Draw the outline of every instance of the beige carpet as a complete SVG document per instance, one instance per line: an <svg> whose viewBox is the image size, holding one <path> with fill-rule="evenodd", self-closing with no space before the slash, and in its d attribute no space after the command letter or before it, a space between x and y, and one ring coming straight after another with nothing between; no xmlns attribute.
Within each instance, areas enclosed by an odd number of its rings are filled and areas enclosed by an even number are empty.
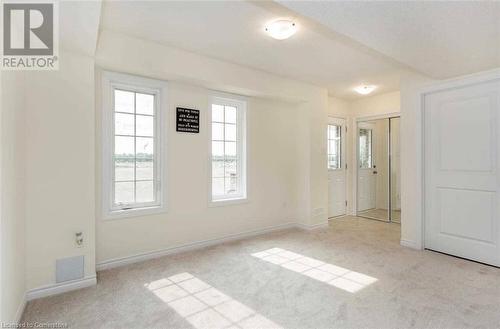
<svg viewBox="0 0 500 329"><path fill-rule="evenodd" d="M72 328L279 328L498 328L500 323L500 269L436 253L416 251L399 246L400 225L352 217L330 220L330 227L310 232L295 229L131 265L98 273L98 286L30 302L23 317L23 321L38 322L65 322Z"/></svg>
<svg viewBox="0 0 500 329"><path fill-rule="evenodd" d="M389 216L388 210L387 209L383 209L375 208L377 209L372 209L361 212L358 213L359 216L367 217L371 218L376 219L387 221L389 220L388 216ZM392 221L396 223L400 223L401 217L401 211L399 210L393 210L392 213Z"/></svg>

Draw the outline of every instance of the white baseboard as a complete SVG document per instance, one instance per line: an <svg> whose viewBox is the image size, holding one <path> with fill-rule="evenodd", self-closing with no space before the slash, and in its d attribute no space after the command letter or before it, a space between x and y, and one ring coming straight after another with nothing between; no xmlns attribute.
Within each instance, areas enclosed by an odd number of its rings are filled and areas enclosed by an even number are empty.
<svg viewBox="0 0 500 329"><path fill-rule="evenodd" d="M130 264L144 261L161 257L172 254L188 251L199 249L231 241L239 240L250 237L281 230L297 227L295 222L286 223L261 229L255 230L229 235L219 238L210 239L181 245L144 253L118 258L108 260L101 262L96 265L96 270L100 271Z"/></svg>
<svg viewBox="0 0 500 329"><path fill-rule="evenodd" d="M54 295L59 294L70 291L88 287L92 286L97 284L96 274L92 276L89 276L82 279L74 280L66 282L55 284L48 285L38 288L30 290L26 293L26 301Z"/></svg>
<svg viewBox="0 0 500 329"><path fill-rule="evenodd" d="M21 322L22 316L26 307L27 302L26 295L24 295L22 299L21 303L20 303L15 315L14 321L18 324Z"/></svg>
<svg viewBox="0 0 500 329"><path fill-rule="evenodd" d="M307 224L301 223L296 223L295 225L296 227L301 229L310 231L311 230L319 229L328 227L328 221L320 223L311 225Z"/></svg>
<svg viewBox="0 0 500 329"><path fill-rule="evenodd" d="M409 240L401 239L400 242L401 245L405 247L407 247L413 249L420 250L422 249L420 245L419 246L416 242Z"/></svg>
<svg viewBox="0 0 500 329"><path fill-rule="evenodd" d="M230 235L219 238L210 239L167 248L120 258L111 259L97 264L96 267L97 271L100 271L139 262L177 253L199 249L232 241L240 240L246 238L272 232L293 228L297 228L307 230L311 230L328 227L328 222L324 222L312 225L303 224L294 222L290 222L279 225ZM48 285L30 290L26 293L26 297L18 312L19 319L21 318L24 307L27 301L71 291L92 286L97 284L97 280L95 275L78 280L70 281L62 283Z"/></svg>

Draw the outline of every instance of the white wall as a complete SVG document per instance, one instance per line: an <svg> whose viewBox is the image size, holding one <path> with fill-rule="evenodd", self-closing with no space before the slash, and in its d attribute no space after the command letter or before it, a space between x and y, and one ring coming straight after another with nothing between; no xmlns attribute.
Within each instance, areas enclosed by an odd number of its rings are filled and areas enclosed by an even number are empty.
<svg viewBox="0 0 500 329"><path fill-rule="evenodd" d="M369 97L365 97L355 100L350 103L350 110L353 116L358 118L374 116L400 112L401 104L400 99L401 99L399 90L395 92L392 92L373 96Z"/></svg>
<svg viewBox="0 0 500 329"><path fill-rule="evenodd" d="M103 221L97 215L97 258L99 263L113 259L247 231L266 228L296 220L308 226L326 222L327 187L326 144L327 93L324 89L173 48L125 36L104 30L101 35L96 56L97 64L104 69L150 77L169 81L169 96L168 184L168 213L121 220ZM208 208L208 139L205 122L210 90L232 92L249 97L249 203L213 208ZM177 134L173 125L175 106L192 106L201 110L202 130L198 135Z"/></svg>
<svg viewBox="0 0 500 329"><path fill-rule="evenodd" d="M342 118L350 118L354 115L353 114L351 110L351 102L347 100L342 99L330 96L329 98L328 96L328 115L330 116Z"/></svg>
<svg viewBox="0 0 500 329"><path fill-rule="evenodd" d="M332 97L328 97L328 115L335 117L346 118L348 127L347 142L347 150L346 158L348 159L347 186L348 214L356 214L356 180L357 170L356 165L357 161L356 156L357 138L356 129L356 120L359 118L365 118L396 113L400 113L400 91L393 92L369 97L364 97L356 100L350 101L340 99Z"/></svg>
<svg viewBox="0 0 500 329"><path fill-rule="evenodd" d="M435 87L439 85L443 88L448 88L451 83L455 85L460 85L467 81L480 81L493 76L497 77L500 72L500 68L493 70L447 80L433 80L417 74L409 74L403 77L401 83L401 179L401 199L402 215L401 240L402 244L413 248L420 249L424 247L423 240L423 215L422 211L423 199L423 167L422 163L423 155L423 121L421 96L421 92L431 86Z"/></svg>
<svg viewBox="0 0 500 329"><path fill-rule="evenodd" d="M56 71L26 72L26 113L27 119L24 131L26 135L26 222L27 288L31 289L55 283L55 263L57 259L78 255L85 255L85 276L95 275L95 134L94 89L94 61L90 58L63 51L60 55L60 69ZM76 248L74 234L79 231L84 231L84 247Z"/></svg>
<svg viewBox="0 0 500 329"><path fill-rule="evenodd" d="M2 72L1 82L2 84L0 140L1 140L0 182L0 231L1 283L0 322L13 322L19 317L24 304L25 282L25 230L24 207L24 145L25 141L24 134L25 115L24 106L25 101L24 84L24 74L17 72Z"/></svg>
<svg viewBox="0 0 500 329"><path fill-rule="evenodd" d="M422 228L421 224L422 214L422 147L421 143L422 137L422 119L420 95L419 92L422 87L433 82L433 80L427 78L416 74L411 74L402 78L401 85L401 120L400 125L401 139L401 240L403 244L419 249L422 248Z"/></svg>
<svg viewBox="0 0 500 329"><path fill-rule="evenodd" d="M247 111L248 133L248 203L225 206L209 207L207 184L209 180L208 149L209 142L207 116L211 92L205 88L170 82L167 97L169 105L167 111L168 128L166 157L167 161L167 185L168 213L107 221L97 216L97 263L146 252L229 235L293 222L297 221L298 175L297 159L299 150L297 146L298 138L295 132L299 126L297 104L258 98L249 98ZM176 133L175 128L175 110L177 106L190 107L200 110L201 128L199 134ZM101 159L98 155L98 166Z"/></svg>
<svg viewBox="0 0 500 329"><path fill-rule="evenodd" d="M15 249L26 256L26 270L20 267L19 271L26 274L26 290L49 287L55 283L55 263L57 259L78 255L85 255L85 277L92 277L95 273L96 251L99 262L191 242L297 221L309 226L326 222L326 143L325 132L327 111L327 93L325 89L156 44L103 32L96 57L100 66L111 70L168 80L170 111L168 150L169 203L167 215L102 222L99 213L100 177L99 139L96 140L96 112L95 59L68 52L60 52L60 70L51 72L26 72L24 107L27 120L16 132L20 134L24 145L16 150L24 159L16 158L15 164L24 164L25 183L17 187L24 189L24 204L15 209L25 213L25 230L22 221L16 224L21 236L15 242L24 244L22 230L26 232L26 252L20 247ZM210 90L233 92L249 97L249 203L225 207L208 208L208 140L205 127L198 136L174 133L172 108L178 105L193 106L201 110L204 123ZM76 248L74 233L84 231L84 247ZM24 285L21 275L16 271L17 282Z"/></svg>

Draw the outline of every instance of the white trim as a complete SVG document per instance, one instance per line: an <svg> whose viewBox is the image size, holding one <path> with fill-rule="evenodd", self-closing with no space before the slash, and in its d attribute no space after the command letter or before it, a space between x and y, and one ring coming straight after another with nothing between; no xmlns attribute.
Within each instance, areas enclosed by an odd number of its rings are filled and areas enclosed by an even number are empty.
<svg viewBox="0 0 500 329"><path fill-rule="evenodd" d="M48 285L37 288L30 290L26 293L26 300L28 301L40 298L59 294L75 290L92 286L97 284L96 274L92 276L89 276L82 279L74 280L66 282Z"/></svg>
<svg viewBox="0 0 500 329"><path fill-rule="evenodd" d="M222 93L213 91L209 101L207 113L207 129L208 151L207 157L208 161L208 200L208 207L215 207L245 203L249 202L248 180L248 139L248 117L247 113L248 101L246 97ZM241 127L237 131L237 151L240 155L240 164L239 173L241 185L241 194L226 199L222 197L219 199L213 199L212 190L212 104L229 105L237 108L237 127Z"/></svg>
<svg viewBox="0 0 500 329"><path fill-rule="evenodd" d="M168 113L167 114L168 105L166 97L167 93L167 85L165 81L155 80L126 74L104 71L103 70L101 80L102 83L100 92L102 96L102 105L102 136L101 140L102 144L102 155L101 166L102 173L101 186L102 190L101 215L103 220L134 217L144 215L166 212L167 208L166 183L166 144ZM113 111L111 104L113 104L112 93L115 87L128 90L151 93L156 96L155 113L155 131L154 142L155 153L154 157L155 161L155 171L156 175L155 179L156 193L158 200L154 203L146 204L142 207L135 207L131 209L123 210L114 210L112 204L112 181L114 176L110 156L114 139L113 130Z"/></svg>
<svg viewBox="0 0 500 329"><path fill-rule="evenodd" d="M341 219L342 218L351 216L351 215L346 213L346 214L336 216L328 217L328 221L333 221L337 219Z"/></svg>
<svg viewBox="0 0 500 329"><path fill-rule="evenodd" d="M16 312L14 320L16 324L19 324L21 322L23 314L27 304L26 294L24 294Z"/></svg>
<svg viewBox="0 0 500 329"><path fill-rule="evenodd" d="M166 206L153 206L151 207L134 208L125 210L119 210L113 211L106 215L103 214L102 220L109 221L127 218L131 218L158 214L167 212Z"/></svg>
<svg viewBox="0 0 500 329"><path fill-rule="evenodd" d="M468 75L440 81L436 81L426 84L420 88L418 93L421 95L424 94L428 94L436 92L459 88L480 83L500 79L500 69L492 69L494 70L485 71Z"/></svg>
<svg viewBox="0 0 500 329"><path fill-rule="evenodd" d="M119 258L112 259L96 264L96 270L101 271L136 263L178 253L196 250L228 242L240 240L269 233L294 228L301 229L309 231L317 229L326 228L329 226L328 221L311 225L293 222L289 222L261 229L253 230L241 233L232 234L219 238L209 239L181 245ZM93 286L97 284L97 277L94 275L80 279L57 284L48 285L33 289L28 291L25 298L18 311L21 317L27 301L54 295Z"/></svg>
<svg viewBox="0 0 500 329"><path fill-rule="evenodd" d="M417 250L422 250L421 246L415 242L413 241L402 239L400 241L401 246L402 246Z"/></svg>
<svg viewBox="0 0 500 329"><path fill-rule="evenodd" d="M249 203L249 201L248 197L237 197L239 198L225 199L213 200L209 202L209 207L216 207L227 206L244 204Z"/></svg>
<svg viewBox="0 0 500 329"><path fill-rule="evenodd" d="M388 112L390 113L386 113L377 115L357 116L355 119L356 122L365 121L369 121L383 119L398 117L399 117L401 116L401 112Z"/></svg>
<svg viewBox="0 0 500 329"><path fill-rule="evenodd" d="M231 234L223 237L204 240L180 245L143 253L140 253L135 255L111 259L98 263L96 267L97 271L101 271L134 263L140 262L165 256L182 252L190 251L204 248L220 244L227 242L239 240L276 231L278 231L297 227L297 223L292 222L282 224L261 229L253 230L241 233Z"/></svg>
<svg viewBox="0 0 500 329"><path fill-rule="evenodd" d="M421 241L414 242L416 249L422 250L425 249L425 202L426 198L425 193L425 119L425 104L424 100L427 95L437 92L450 90L500 79L500 69L495 69L464 76L446 80L428 83L422 86L416 90L417 101L416 106L417 109L416 118L417 129L416 134L416 143L415 147L417 154L417 167L414 173L421 185L416 187L417 191L417 195L421 200L413 200L422 206L417 208L420 213L415 214L416 222L416 227L421 230L417 236ZM402 217L405 215L402 211ZM400 222L403 223L403 217Z"/></svg>
<svg viewBox="0 0 500 329"><path fill-rule="evenodd" d="M392 112L385 114L371 116L359 117L355 118L354 123L353 135L354 141L354 164L352 174L354 183L352 187L353 198L352 203L353 207L352 209L352 213L354 216L358 216L358 187L359 179L358 181L359 158L359 125L360 123L383 119L401 118L401 112Z"/></svg>

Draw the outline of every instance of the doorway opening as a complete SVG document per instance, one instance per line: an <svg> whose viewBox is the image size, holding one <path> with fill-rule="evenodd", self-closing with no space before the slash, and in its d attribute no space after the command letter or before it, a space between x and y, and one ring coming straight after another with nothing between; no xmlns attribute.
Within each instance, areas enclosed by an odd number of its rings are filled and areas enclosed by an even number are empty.
<svg viewBox="0 0 500 329"><path fill-rule="evenodd" d="M392 117L372 120L358 121L357 128L357 193L356 212L357 216L388 222L401 223L400 154L400 117Z"/></svg>

